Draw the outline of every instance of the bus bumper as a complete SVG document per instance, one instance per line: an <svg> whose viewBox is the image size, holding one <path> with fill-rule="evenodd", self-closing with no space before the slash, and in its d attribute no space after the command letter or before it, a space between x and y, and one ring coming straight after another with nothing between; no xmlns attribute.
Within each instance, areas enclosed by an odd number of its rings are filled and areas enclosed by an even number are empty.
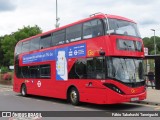
<svg viewBox="0 0 160 120"><path fill-rule="evenodd" d="M106 104L113 104L127 102L131 102L140 101L146 99L146 90L145 92L133 95L123 95L115 93L116 95L111 94L113 95L107 95L107 96Z"/></svg>

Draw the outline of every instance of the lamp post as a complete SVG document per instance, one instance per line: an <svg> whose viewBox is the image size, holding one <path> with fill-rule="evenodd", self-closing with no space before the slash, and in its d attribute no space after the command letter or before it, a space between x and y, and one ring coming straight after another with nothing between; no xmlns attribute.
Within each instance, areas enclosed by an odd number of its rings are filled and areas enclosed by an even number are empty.
<svg viewBox="0 0 160 120"><path fill-rule="evenodd" d="M57 22L61 19L58 17L58 4L57 0L56 1L56 22L55 27L58 28L60 24Z"/></svg>
<svg viewBox="0 0 160 120"><path fill-rule="evenodd" d="M150 30L154 32L154 50L156 56L156 46L155 33L155 29L152 29Z"/></svg>

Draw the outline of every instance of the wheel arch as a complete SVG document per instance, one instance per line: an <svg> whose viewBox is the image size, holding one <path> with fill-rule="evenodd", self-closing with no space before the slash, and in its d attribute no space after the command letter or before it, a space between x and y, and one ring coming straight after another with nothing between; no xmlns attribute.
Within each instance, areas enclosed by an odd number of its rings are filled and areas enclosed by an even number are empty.
<svg viewBox="0 0 160 120"><path fill-rule="evenodd" d="M26 86L26 84L24 83L22 83L20 89L20 93L22 89L23 84L24 85Z"/></svg>
<svg viewBox="0 0 160 120"><path fill-rule="evenodd" d="M22 87L25 86L26 88L26 93L27 91L27 87L25 83L22 83L20 88L20 92L22 92Z"/></svg>
<svg viewBox="0 0 160 120"><path fill-rule="evenodd" d="M69 100L69 93L72 88L76 88L78 92L79 92L78 88L74 85L70 85L67 89L66 98L68 102Z"/></svg>

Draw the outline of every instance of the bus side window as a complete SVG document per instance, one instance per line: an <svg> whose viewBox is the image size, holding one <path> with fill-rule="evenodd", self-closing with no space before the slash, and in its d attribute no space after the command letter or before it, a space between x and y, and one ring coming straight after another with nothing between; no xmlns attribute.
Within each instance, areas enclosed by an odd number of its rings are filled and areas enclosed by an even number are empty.
<svg viewBox="0 0 160 120"><path fill-rule="evenodd" d="M136 43L135 47L136 45L136 50L142 52L143 51L142 47L142 43L140 41L136 41L135 45Z"/></svg>
<svg viewBox="0 0 160 120"><path fill-rule="evenodd" d="M15 49L15 54L17 55L21 53L21 51L22 43L20 43L22 42L18 43Z"/></svg>
<svg viewBox="0 0 160 120"><path fill-rule="evenodd" d="M40 38L35 38L31 40L31 42L30 51L34 50L38 50L40 47L39 48L40 44L39 46L40 42Z"/></svg>
<svg viewBox="0 0 160 120"><path fill-rule="evenodd" d="M87 77L87 66L86 59L81 59L76 62L75 71L79 78L80 79L86 79Z"/></svg>
<svg viewBox="0 0 160 120"><path fill-rule="evenodd" d="M16 64L15 67L15 73L17 78L22 78L21 69L21 67L19 67L19 64Z"/></svg>
<svg viewBox="0 0 160 120"><path fill-rule="evenodd" d="M30 41L24 41L22 44L22 52L24 53L25 52L29 52L30 50Z"/></svg>
<svg viewBox="0 0 160 120"><path fill-rule="evenodd" d="M40 43L40 48L43 49L41 48L46 48L51 46L51 34L49 34L47 35L41 36Z"/></svg>
<svg viewBox="0 0 160 120"><path fill-rule="evenodd" d="M105 64L104 66L105 59L102 57L99 57L95 58L95 69L96 79L104 79L105 77L105 66L104 68Z"/></svg>
<svg viewBox="0 0 160 120"><path fill-rule="evenodd" d="M82 24L78 24L78 25L73 26L66 29L66 43L72 42L76 41L81 40L82 26Z"/></svg>
<svg viewBox="0 0 160 120"><path fill-rule="evenodd" d="M61 30L53 33L52 36L52 46L59 45L60 44L64 44L65 42L65 29L63 30Z"/></svg>
<svg viewBox="0 0 160 120"><path fill-rule="evenodd" d="M39 66L30 66L30 78L40 78L40 75Z"/></svg>
<svg viewBox="0 0 160 120"><path fill-rule="evenodd" d="M94 74L95 67L94 63L93 58L87 58L87 78L89 79L93 78L94 80L95 76L95 72Z"/></svg>
<svg viewBox="0 0 160 120"><path fill-rule="evenodd" d="M23 66L25 67L21 67L21 70L22 78L30 78L30 73L29 66Z"/></svg>
<svg viewBox="0 0 160 120"><path fill-rule="evenodd" d="M103 33L103 25L101 20L97 19L87 22L86 21L83 25L83 39L93 38L94 37L101 36Z"/></svg>
<svg viewBox="0 0 160 120"><path fill-rule="evenodd" d="M40 77L43 78L50 78L51 76L51 70L50 65L41 65L40 68Z"/></svg>
<svg viewBox="0 0 160 120"><path fill-rule="evenodd" d="M105 73L104 62L104 58L102 57L97 57L93 58L87 58L87 78L90 79L104 79L105 77Z"/></svg>

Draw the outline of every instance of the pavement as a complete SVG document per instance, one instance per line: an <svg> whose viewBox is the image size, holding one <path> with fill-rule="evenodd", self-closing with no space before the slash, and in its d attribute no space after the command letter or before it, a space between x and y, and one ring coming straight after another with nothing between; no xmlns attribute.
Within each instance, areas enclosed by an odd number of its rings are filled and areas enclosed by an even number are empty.
<svg viewBox="0 0 160 120"><path fill-rule="evenodd" d="M160 90L152 89L151 87L147 87L147 99L146 99L142 101L138 101L135 103L146 104L160 106ZM0 88L8 88L12 89L14 87L11 85L4 85L0 84Z"/></svg>
<svg viewBox="0 0 160 120"><path fill-rule="evenodd" d="M12 90L13 86L11 85L6 85L0 84L0 88L11 88Z"/></svg>
<svg viewBox="0 0 160 120"><path fill-rule="evenodd" d="M138 103L147 104L160 106L160 90L153 89L150 87L148 87L147 90L147 99L146 99L142 101L138 101Z"/></svg>

